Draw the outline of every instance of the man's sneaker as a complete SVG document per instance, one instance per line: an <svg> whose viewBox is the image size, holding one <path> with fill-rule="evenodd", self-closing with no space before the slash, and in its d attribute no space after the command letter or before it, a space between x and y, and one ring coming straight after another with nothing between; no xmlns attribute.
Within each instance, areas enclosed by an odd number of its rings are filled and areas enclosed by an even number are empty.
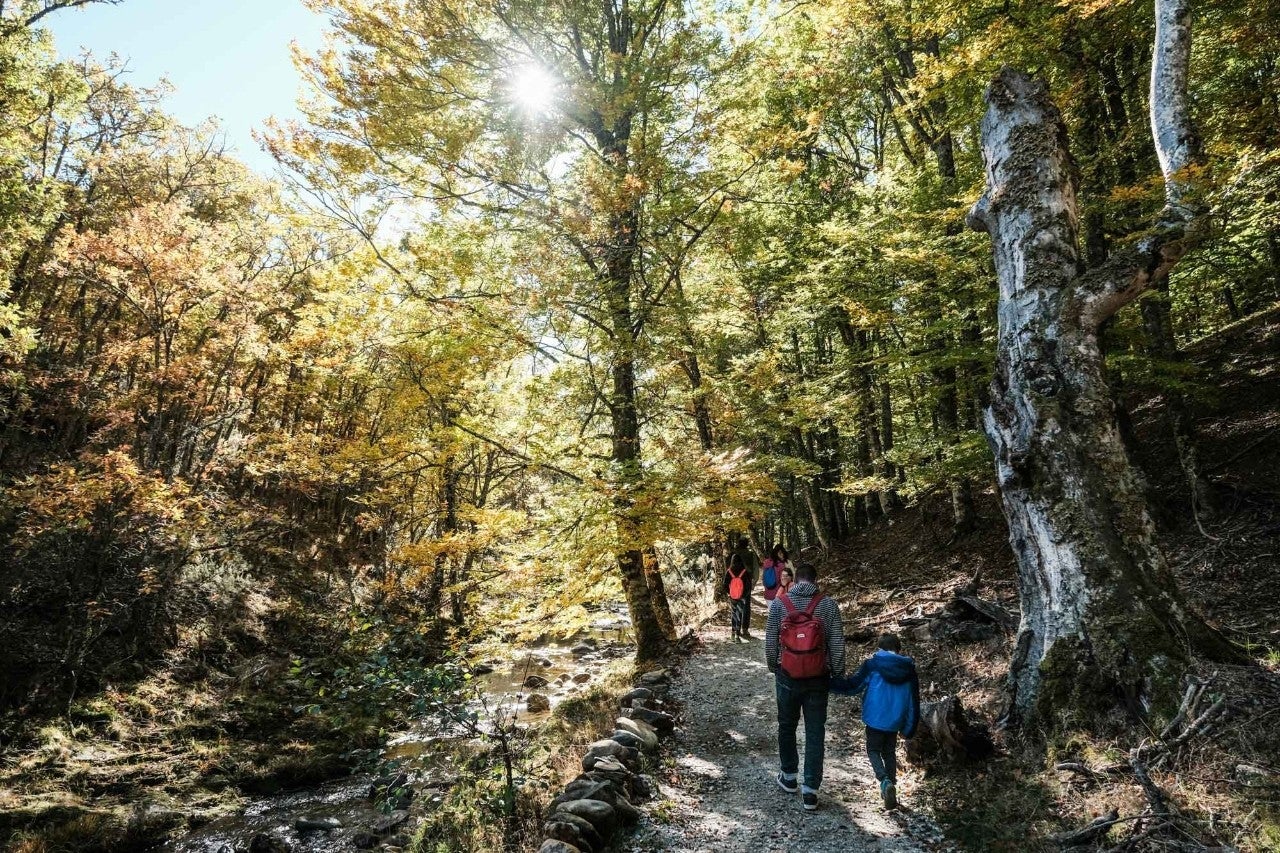
<svg viewBox="0 0 1280 853"><path fill-rule="evenodd" d="M792 794L796 793L799 789L798 782L794 779L788 781L781 772L776 775L776 780L779 787L786 792Z"/></svg>
<svg viewBox="0 0 1280 853"><path fill-rule="evenodd" d="M818 807L818 796L816 792L807 792L803 794L803 808L807 811L815 811Z"/></svg>
<svg viewBox="0 0 1280 853"><path fill-rule="evenodd" d="M880 784L882 800L886 809L892 810L897 808L896 791L896 786L892 781L885 779Z"/></svg>

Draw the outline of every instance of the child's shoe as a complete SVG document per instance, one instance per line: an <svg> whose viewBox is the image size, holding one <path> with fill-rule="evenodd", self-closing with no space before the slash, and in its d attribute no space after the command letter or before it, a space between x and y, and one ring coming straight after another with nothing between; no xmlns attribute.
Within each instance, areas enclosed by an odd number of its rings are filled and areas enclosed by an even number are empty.
<svg viewBox="0 0 1280 853"><path fill-rule="evenodd" d="M894 782L888 779L885 779L880 782L880 790L883 803L887 810L892 810L897 808L896 789Z"/></svg>

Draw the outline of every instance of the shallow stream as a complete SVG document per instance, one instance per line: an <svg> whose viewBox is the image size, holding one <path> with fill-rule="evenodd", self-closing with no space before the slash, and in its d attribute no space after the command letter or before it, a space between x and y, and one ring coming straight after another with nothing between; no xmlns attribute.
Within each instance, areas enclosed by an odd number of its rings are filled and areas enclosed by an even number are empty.
<svg viewBox="0 0 1280 853"><path fill-rule="evenodd" d="M356 774L309 789L248 799L240 813L215 820L161 847L165 853L332 853L357 849L395 849L407 844L410 827L407 809L420 814L441 802L469 759L489 747L482 739L426 721L390 738L376 763L379 770ZM527 647L505 660L491 659L476 668L480 697L474 705L482 720L500 711L507 718L514 713L516 725L535 726L546 720L557 704L590 688L609 660L630 654L629 626L624 607L607 610L590 630L568 640ZM545 708L527 708L533 693L546 698Z"/></svg>

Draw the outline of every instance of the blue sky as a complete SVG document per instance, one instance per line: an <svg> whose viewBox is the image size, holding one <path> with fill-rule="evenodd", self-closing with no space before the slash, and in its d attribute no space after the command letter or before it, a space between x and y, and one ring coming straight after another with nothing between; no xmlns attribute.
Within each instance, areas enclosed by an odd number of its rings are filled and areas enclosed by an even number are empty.
<svg viewBox="0 0 1280 853"><path fill-rule="evenodd" d="M128 61L134 85L146 86L166 77L177 89L165 102L167 110L185 124L194 124L216 115L237 155L256 169L269 172L274 162L254 142L251 132L272 115L285 119L297 116L295 102L302 81L291 62L290 43L295 40L304 50L313 51L322 46L325 20L306 9L300 0L126 0L118 5L95 5L53 13L42 22L53 31L59 53L68 58L79 54L83 46L104 60L113 51Z"/></svg>

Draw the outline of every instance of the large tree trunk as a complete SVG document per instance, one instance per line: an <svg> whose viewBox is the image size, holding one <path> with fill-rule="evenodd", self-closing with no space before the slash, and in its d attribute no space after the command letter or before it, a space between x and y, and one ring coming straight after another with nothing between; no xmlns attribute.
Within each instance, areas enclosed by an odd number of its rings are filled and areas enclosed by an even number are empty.
<svg viewBox="0 0 1280 853"><path fill-rule="evenodd" d="M635 635L637 660L654 660L662 656L666 649L664 633L656 615L645 570L644 550L652 543L644 541L642 533L644 527L636 505L636 492L644 485L640 462L640 427L637 406L632 313L630 307L631 268L634 255L615 249L608 265L610 276L610 306L613 323L614 343L610 408L612 440L612 458L617 470L613 502L614 520L618 544L617 563ZM613 232L620 235L634 234L634 220L629 227L618 226Z"/></svg>
<svg viewBox="0 0 1280 853"><path fill-rule="evenodd" d="M649 544L645 551L645 567L646 581L650 594L656 620L665 638L669 641L675 641L678 635L676 626L665 590L665 585L656 548Z"/></svg>
<svg viewBox="0 0 1280 853"><path fill-rule="evenodd" d="M996 471L1019 572L1022 617L1009 679L1011 723L1031 717L1088 723L1098 706L1122 698L1134 712L1171 713L1189 651L1234 658L1235 649L1186 607L1159 549L1139 480L1120 443L1113 404L1103 377L1098 326L1173 266L1183 252L1189 221L1175 176L1189 161L1187 133L1167 133L1170 120L1186 130L1185 112L1162 93L1153 98L1153 121L1171 201L1160 226L1130 250L1116 254L1102 267L1079 276L1078 217L1073 169L1061 118L1042 84L1007 68L989 86L981 132L988 191L970 213L970 225L991 234L999 283L998 360L984 426L996 457ZM1154 80L1185 93L1185 66L1189 44L1184 0L1161 1ZM1184 149L1166 162L1167 145ZM1181 75L1166 65L1181 62Z"/></svg>

